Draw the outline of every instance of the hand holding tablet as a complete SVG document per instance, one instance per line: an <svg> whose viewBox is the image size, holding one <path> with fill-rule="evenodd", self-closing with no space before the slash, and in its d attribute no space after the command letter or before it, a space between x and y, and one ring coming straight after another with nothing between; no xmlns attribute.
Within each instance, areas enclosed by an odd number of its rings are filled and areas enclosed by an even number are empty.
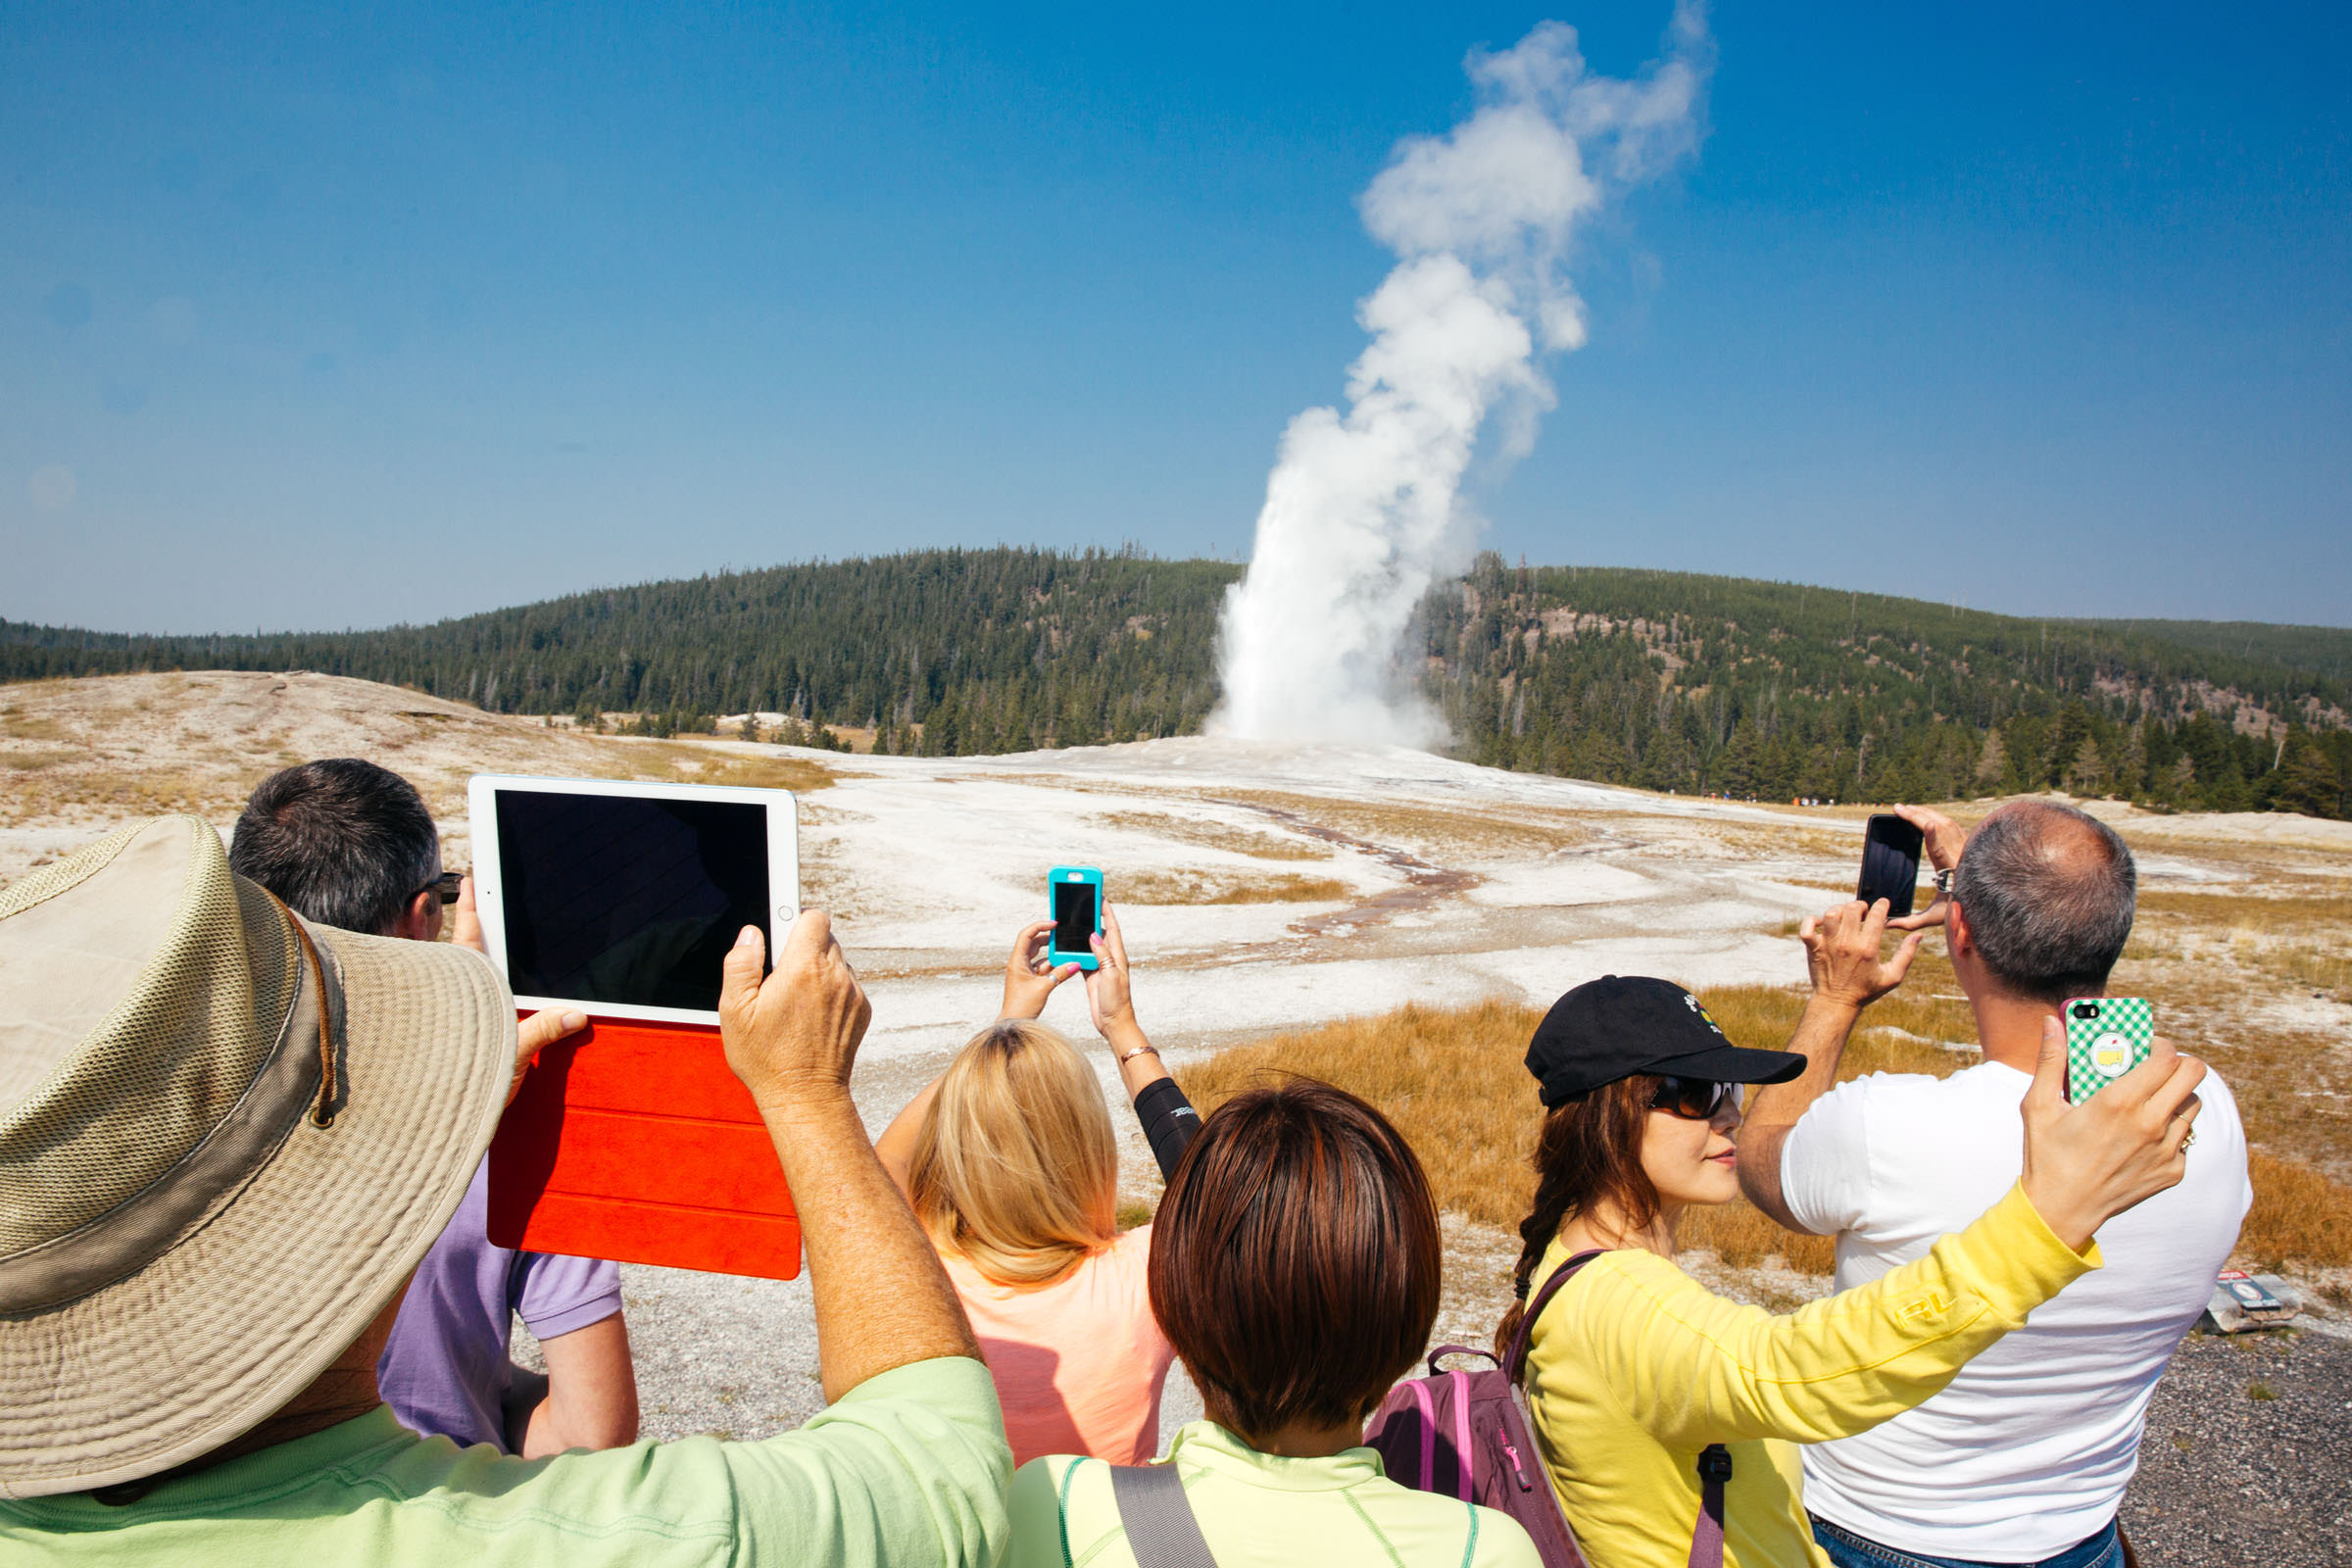
<svg viewBox="0 0 2352 1568"><path fill-rule="evenodd" d="M567 1013L587 1015L587 1029L548 1044L522 1081L490 1151L490 1238L501 1246L765 1277L792 1278L800 1271L799 1224L757 1104L726 1063L718 1027L723 972L747 924L766 933L764 953L780 953L799 909L795 799L785 791L481 775L469 786L481 948L514 990L516 1004L559 1031Z"/></svg>

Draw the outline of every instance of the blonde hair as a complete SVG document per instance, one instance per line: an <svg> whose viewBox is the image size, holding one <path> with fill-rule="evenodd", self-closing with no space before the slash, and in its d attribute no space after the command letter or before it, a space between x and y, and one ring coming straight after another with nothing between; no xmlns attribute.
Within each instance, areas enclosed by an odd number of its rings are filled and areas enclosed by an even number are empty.
<svg viewBox="0 0 2352 1568"><path fill-rule="evenodd" d="M1117 1155L1109 1114L1094 1072L1067 1038L1034 1021L1004 1019L979 1032L948 1067L920 1125L907 1170L912 1211L941 1250L961 1253L985 1276L1002 1285L1049 1282L1114 1239Z"/></svg>

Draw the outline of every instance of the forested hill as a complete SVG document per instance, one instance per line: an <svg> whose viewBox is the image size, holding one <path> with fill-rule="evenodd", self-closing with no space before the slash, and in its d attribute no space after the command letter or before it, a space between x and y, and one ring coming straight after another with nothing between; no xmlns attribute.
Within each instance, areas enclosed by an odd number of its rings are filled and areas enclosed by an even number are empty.
<svg viewBox="0 0 2352 1568"><path fill-rule="evenodd" d="M2331 629L2166 623L2198 636L2167 637L2125 623L2012 618L1922 601L1751 580L1642 570L1507 567L1490 555L1463 582L1426 604L1431 692L1443 705L1465 756L1498 765L1759 798L1940 799L2054 788L2208 809L2286 808L2341 817L2352 779L2352 684L2335 671Z"/></svg>
<svg viewBox="0 0 2352 1568"><path fill-rule="evenodd" d="M1483 762L1669 789L1842 799L1938 798L2049 787L2213 808L2283 807L2341 816L2352 780L2352 689L2344 665L2352 632L2230 623L2046 621L1995 615L1914 600L1694 574L1596 568L1508 568L1491 555L1423 605L1424 659L1407 672L1451 720L1460 754ZM0 679L171 668L302 668L386 681L514 713L638 714L654 729L704 727L713 714L777 710L816 725L874 729L878 747L939 754L1010 751L1196 732L1215 702L1215 611L1239 565L1120 554L1000 550L924 552L615 588L424 625L361 632L145 638L0 621Z"/></svg>
<svg viewBox="0 0 2352 1568"><path fill-rule="evenodd" d="M893 743L912 724L944 753L988 753L1198 732L1214 699L1214 623L1223 589L1242 572L1238 564L1113 554L997 549L937 551L723 574L603 590L434 623L360 632L157 638L96 634L0 621L0 679L164 668L306 669L399 684L509 713L645 713L657 728L705 726L712 714L778 710L817 724L881 727Z"/></svg>

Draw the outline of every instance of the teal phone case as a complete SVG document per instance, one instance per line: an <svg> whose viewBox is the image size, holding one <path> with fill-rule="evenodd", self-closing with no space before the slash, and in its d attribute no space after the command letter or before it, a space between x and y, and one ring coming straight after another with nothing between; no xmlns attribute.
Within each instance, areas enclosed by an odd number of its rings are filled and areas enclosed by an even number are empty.
<svg viewBox="0 0 2352 1568"><path fill-rule="evenodd" d="M2063 1009L2067 1035L2068 1101L2079 1104L2098 1090L2149 1058L2154 1041L2153 1006L2147 1000L2132 998L2069 999ZM2079 1018L2076 1014L2080 1004L2098 1008L2095 1017Z"/></svg>
<svg viewBox="0 0 2352 1568"><path fill-rule="evenodd" d="M1102 873L1099 868L1083 866L1054 866L1049 874L1048 918L1055 918L1054 887L1064 884L1082 884L1091 886L1094 905L1094 933L1100 935L1102 930ZM1100 960L1091 950L1076 951L1060 948L1057 934L1050 940L1048 959L1051 963L1075 962L1082 971L1091 973L1099 968Z"/></svg>

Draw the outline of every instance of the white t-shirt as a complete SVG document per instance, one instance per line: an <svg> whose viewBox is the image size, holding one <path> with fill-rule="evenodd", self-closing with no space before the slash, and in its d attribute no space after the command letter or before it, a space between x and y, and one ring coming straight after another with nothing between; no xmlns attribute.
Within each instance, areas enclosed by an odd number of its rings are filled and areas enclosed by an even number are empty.
<svg viewBox="0 0 2352 1568"><path fill-rule="evenodd" d="M2183 1182L2109 1221L2096 1236L2105 1266L2076 1282L1962 1369L1941 1393L1867 1433L1803 1449L1807 1508L1848 1531L1917 1555L1999 1562L2036 1562L2093 1534L2113 1519L2134 1471L2145 1408L2171 1354L2206 1304L2251 1201L2243 1129L2231 1094L2209 1072ZM1922 1075L1872 1074L1840 1086L1815 1103L1790 1132L1782 1155L1783 1192L1790 1212L1807 1230L1837 1236L1837 1289L1850 1290L1925 1254L1938 1237L1962 1229L2004 1195L2022 1172L2022 1102L2031 1075L1990 1061L1941 1080Z"/></svg>

